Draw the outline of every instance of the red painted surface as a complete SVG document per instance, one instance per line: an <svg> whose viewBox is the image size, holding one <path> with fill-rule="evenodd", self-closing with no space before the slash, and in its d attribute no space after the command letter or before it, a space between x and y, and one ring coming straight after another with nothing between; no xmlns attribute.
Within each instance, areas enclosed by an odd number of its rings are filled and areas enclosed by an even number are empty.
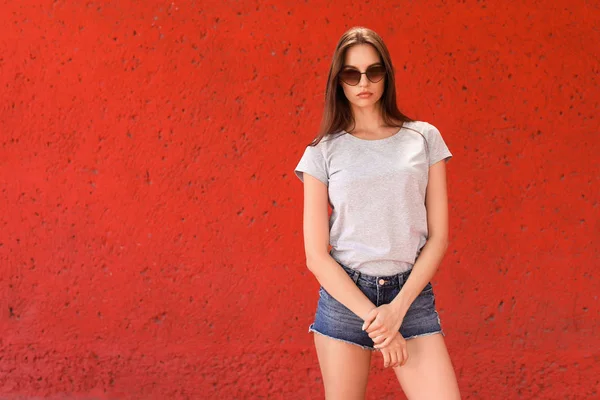
<svg viewBox="0 0 600 400"><path fill-rule="evenodd" d="M101 2L32 1L2 2L0 48L0 397L4 399L52 398L171 399L322 398L322 385L312 338L306 331L316 308L318 283L304 266L302 234L302 185L291 172L318 127L328 64L338 37L351 25L366 25L381 33L389 47L398 73L399 104L404 112L437 125L455 157L448 166L452 242L434 283L441 317L464 399L578 399L598 397L600 258L598 74L599 7L583 1L442 4L438 2L404 2L395 7L378 2L308 3L127 1ZM393 399L401 391L390 370L383 370L381 357L375 357L369 383L369 399Z"/></svg>

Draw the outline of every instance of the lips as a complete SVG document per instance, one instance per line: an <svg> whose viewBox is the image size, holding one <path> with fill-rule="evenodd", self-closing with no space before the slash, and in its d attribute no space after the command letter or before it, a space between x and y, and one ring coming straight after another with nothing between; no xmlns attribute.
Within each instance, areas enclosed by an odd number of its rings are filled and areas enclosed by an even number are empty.
<svg viewBox="0 0 600 400"><path fill-rule="evenodd" d="M357 96L363 98L369 97L373 94L370 92L362 92L357 95Z"/></svg>

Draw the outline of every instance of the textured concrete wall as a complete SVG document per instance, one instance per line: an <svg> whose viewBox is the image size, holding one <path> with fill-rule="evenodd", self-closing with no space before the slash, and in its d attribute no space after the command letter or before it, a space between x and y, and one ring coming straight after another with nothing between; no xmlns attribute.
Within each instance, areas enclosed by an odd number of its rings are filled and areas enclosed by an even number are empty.
<svg viewBox="0 0 600 400"><path fill-rule="evenodd" d="M1 3L0 73L0 397L4 399L49 398L171 399L321 398L322 384L311 336L306 332L316 307L318 283L303 265L302 186L291 172L318 126L327 70L336 41L346 28L361 24L377 30L389 45L398 74L399 104L407 114L438 126L455 157L448 167L452 243L434 283L443 325L465 399L576 399L598 397L600 258L598 74L599 8L590 1L463 2L454 5L428 1L388 3L265 2L131 1L21 1ZM400 391L391 371L382 369L380 356L374 361L369 386L369 399L393 399Z"/></svg>

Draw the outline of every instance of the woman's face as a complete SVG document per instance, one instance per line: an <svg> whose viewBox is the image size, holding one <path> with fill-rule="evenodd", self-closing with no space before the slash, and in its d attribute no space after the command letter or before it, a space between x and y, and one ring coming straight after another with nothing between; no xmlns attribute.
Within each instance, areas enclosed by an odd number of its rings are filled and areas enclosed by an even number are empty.
<svg viewBox="0 0 600 400"><path fill-rule="evenodd" d="M339 80L346 97L353 106L358 107L369 107L374 105L379 101L383 94L385 81L385 67L381 61L378 53L374 47L368 44L361 44L350 47L346 52L344 64L340 72ZM360 77L360 81L354 86L343 81L345 76L343 71L353 69L363 73ZM370 81L365 73L370 66L371 70L371 79L378 81L375 83ZM346 75L347 82L351 80L351 75ZM365 95L358 95L365 92L370 93Z"/></svg>

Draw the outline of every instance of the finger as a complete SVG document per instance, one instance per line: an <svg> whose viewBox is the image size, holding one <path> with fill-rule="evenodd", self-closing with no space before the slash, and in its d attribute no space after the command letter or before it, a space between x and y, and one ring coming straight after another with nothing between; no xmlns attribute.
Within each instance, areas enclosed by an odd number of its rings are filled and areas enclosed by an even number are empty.
<svg viewBox="0 0 600 400"><path fill-rule="evenodd" d="M373 339L373 344L374 342L376 346L374 347L386 347L381 345L385 339L385 336L381 335L379 335Z"/></svg>
<svg viewBox="0 0 600 400"><path fill-rule="evenodd" d="M401 346L399 350L401 352L402 356L402 360L401 365L405 365L406 364L408 355L406 346L404 345L405 346Z"/></svg>
<svg viewBox="0 0 600 400"><path fill-rule="evenodd" d="M402 349L397 349L398 363L397 361L396 367L399 367L403 365L403 356Z"/></svg>
<svg viewBox="0 0 600 400"><path fill-rule="evenodd" d="M385 347L383 344L383 343L386 339L387 338L383 335L380 335L373 339L373 341L377 346L378 347Z"/></svg>
<svg viewBox="0 0 600 400"><path fill-rule="evenodd" d="M378 310L375 309L371 310L365 319L365 320L362 326L362 330L364 331L373 321L376 317L377 315L377 311Z"/></svg>
<svg viewBox="0 0 600 400"><path fill-rule="evenodd" d="M386 338L385 339L383 343L381 343L382 348L383 347L384 347L390 344L393 339L393 336L390 336Z"/></svg>
<svg viewBox="0 0 600 400"><path fill-rule="evenodd" d="M382 335L385 332L383 332L379 330L378 331L374 331L369 333L369 337L372 338L372 339Z"/></svg>
<svg viewBox="0 0 600 400"><path fill-rule="evenodd" d="M373 333L378 334L387 333L388 331L388 329L380 324L376 322L371 325L370 329L367 330L368 333Z"/></svg>
<svg viewBox="0 0 600 400"><path fill-rule="evenodd" d="M392 352L395 354L396 360L395 364L392 365L393 368L396 368L401 366L402 360L401 349L397 348Z"/></svg>
<svg viewBox="0 0 600 400"><path fill-rule="evenodd" d="M408 362L408 357L409 357L406 344L402 347L403 357L403 363L402 365L406 364L407 360Z"/></svg>
<svg viewBox="0 0 600 400"><path fill-rule="evenodd" d="M397 365L398 361L398 356L396 351L392 351L390 354L390 362L389 366L393 366Z"/></svg>
<svg viewBox="0 0 600 400"><path fill-rule="evenodd" d="M371 322L376 318L377 314L376 314L373 309L371 312L369 312L365 318L364 323L367 324Z"/></svg>
<svg viewBox="0 0 600 400"><path fill-rule="evenodd" d="M384 368L387 368L389 364L390 359L389 355L387 351L383 351L380 353L382 353L384 360Z"/></svg>
<svg viewBox="0 0 600 400"><path fill-rule="evenodd" d="M381 329L382 328L381 324L375 321L365 330L369 333L371 333Z"/></svg>

